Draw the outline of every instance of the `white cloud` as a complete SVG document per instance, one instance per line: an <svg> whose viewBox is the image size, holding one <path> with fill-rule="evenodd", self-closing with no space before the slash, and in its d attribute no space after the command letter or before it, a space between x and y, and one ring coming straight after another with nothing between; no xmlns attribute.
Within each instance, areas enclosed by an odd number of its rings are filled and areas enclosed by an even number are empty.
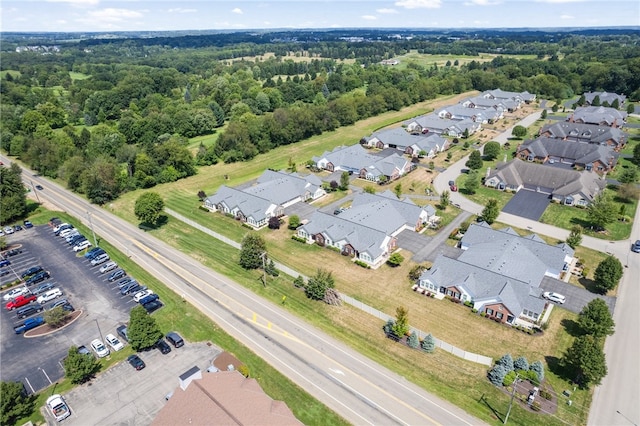
<svg viewBox="0 0 640 426"><path fill-rule="evenodd" d="M60 3L70 3L70 4L82 6L83 5L96 5L98 4L100 0L46 0L47 2Z"/></svg>
<svg viewBox="0 0 640 426"><path fill-rule="evenodd" d="M108 8L88 12L86 17L77 19L76 21L102 28L117 28L112 24L123 22L127 20L142 18L144 14L139 11L128 9Z"/></svg>
<svg viewBox="0 0 640 426"><path fill-rule="evenodd" d="M466 6L492 6L497 5L501 3L499 0L471 0L464 2L465 7Z"/></svg>
<svg viewBox="0 0 640 426"><path fill-rule="evenodd" d="M234 8L232 11L232 13L241 14L243 14L243 11L239 8Z"/></svg>
<svg viewBox="0 0 640 426"><path fill-rule="evenodd" d="M382 9L377 9L376 12L382 14L396 14L399 12L395 9L387 8L380 8Z"/></svg>
<svg viewBox="0 0 640 426"><path fill-rule="evenodd" d="M167 13L193 13L197 12L197 9L193 9L175 8L171 8L173 9L168 9Z"/></svg>
<svg viewBox="0 0 640 426"><path fill-rule="evenodd" d="M367 20L377 20L377 17L372 15L364 15L363 14L362 19Z"/></svg>
<svg viewBox="0 0 640 426"><path fill-rule="evenodd" d="M68 23L66 20L62 19L58 20L55 22L60 25L64 25Z"/></svg>
<svg viewBox="0 0 640 426"><path fill-rule="evenodd" d="M537 2L546 3L560 4L561 3L574 3L583 2L587 0L536 0Z"/></svg>
<svg viewBox="0 0 640 426"><path fill-rule="evenodd" d="M395 6L402 7L409 9L417 9L422 8L433 9L440 8L442 4L442 0L400 0L395 2Z"/></svg>
<svg viewBox="0 0 640 426"><path fill-rule="evenodd" d="M575 19L575 17L571 15L568 15L564 14L566 15L562 15L561 14L560 19L565 20L570 20Z"/></svg>

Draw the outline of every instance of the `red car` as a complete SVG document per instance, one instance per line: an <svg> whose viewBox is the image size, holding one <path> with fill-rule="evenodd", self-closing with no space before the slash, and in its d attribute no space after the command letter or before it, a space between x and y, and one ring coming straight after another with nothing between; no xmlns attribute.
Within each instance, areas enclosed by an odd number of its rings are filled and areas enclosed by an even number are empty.
<svg viewBox="0 0 640 426"><path fill-rule="evenodd" d="M36 301L37 297L36 296L31 294L32 295L24 295L18 296L15 298L9 301L6 305L6 309L11 310L18 308L33 302Z"/></svg>
<svg viewBox="0 0 640 426"><path fill-rule="evenodd" d="M451 192L457 192L458 190L457 186L455 185L450 185L450 188Z"/></svg>

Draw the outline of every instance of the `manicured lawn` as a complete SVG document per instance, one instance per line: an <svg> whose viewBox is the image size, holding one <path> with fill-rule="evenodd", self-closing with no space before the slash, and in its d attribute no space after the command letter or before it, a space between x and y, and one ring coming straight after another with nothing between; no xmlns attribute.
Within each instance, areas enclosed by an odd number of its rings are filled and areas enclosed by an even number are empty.
<svg viewBox="0 0 640 426"><path fill-rule="evenodd" d="M91 77L91 75L84 74L79 72L70 71L69 74L70 78L75 81L76 80L83 80L87 79Z"/></svg>

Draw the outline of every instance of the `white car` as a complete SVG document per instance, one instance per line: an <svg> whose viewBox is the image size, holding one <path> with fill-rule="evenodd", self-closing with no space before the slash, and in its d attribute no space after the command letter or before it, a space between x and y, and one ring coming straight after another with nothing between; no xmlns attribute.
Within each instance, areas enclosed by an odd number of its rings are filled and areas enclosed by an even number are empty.
<svg viewBox="0 0 640 426"><path fill-rule="evenodd" d="M105 340L110 347L115 351L118 351L124 348L124 344L115 336L112 334L108 334L105 336Z"/></svg>
<svg viewBox="0 0 640 426"><path fill-rule="evenodd" d="M92 266L96 266L106 262L110 260L109 254L103 253L96 257L90 262Z"/></svg>
<svg viewBox="0 0 640 426"><path fill-rule="evenodd" d="M29 289L25 286L21 286L14 289L3 295L3 300L8 301L18 296L30 293Z"/></svg>
<svg viewBox="0 0 640 426"><path fill-rule="evenodd" d="M49 410L56 420L56 421L60 421L70 416L71 415L71 411L61 395L57 394L47 397L46 404Z"/></svg>
<svg viewBox="0 0 640 426"><path fill-rule="evenodd" d="M544 292L543 295L544 298L553 302L559 303L560 304L564 304L566 300L566 298L564 295L552 292Z"/></svg>
<svg viewBox="0 0 640 426"><path fill-rule="evenodd" d="M91 342L91 347L99 358L105 357L106 356L110 354L109 350L103 343L100 339L96 339Z"/></svg>
<svg viewBox="0 0 640 426"><path fill-rule="evenodd" d="M133 298L134 302L138 303L139 301L145 297L154 293L152 290L148 289L137 292L133 296Z"/></svg>
<svg viewBox="0 0 640 426"><path fill-rule="evenodd" d="M12 234L14 233L14 229L10 226L6 226L4 229L5 234Z"/></svg>
<svg viewBox="0 0 640 426"><path fill-rule="evenodd" d="M65 238L77 232L80 233L74 228L69 228L62 230L59 235L60 237Z"/></svg>
<svg viewBox="0 0 640 426"><path fill-rule="evenodd" d="M38 297L36 301L40 304L44 304L63 295L62 291L58 288L54 288L45 292L39 296Z"/></svg>
<svg viewBox="0 0 640 426"><path fill-rule="evenodd" d="M73 247L73 251L76 252L81 251L87 248L92 246L92 245L88 240L84 240Z"/></svg>
<svg viewBox="0 0 640 426"><path fill-rule="evenodd" d="M64 222L65 223L61 223L53 228L54 233L55 232L57 232L64 226L71 226L68 223Z"/></svg>
<svg viewBox="0 0 640 426"><path fill-rule="evenodd" d="M101 273L105 273L115 269L119 266L118 265L115 261L110 261L106 263L99 269L100 274Z"/></svg>

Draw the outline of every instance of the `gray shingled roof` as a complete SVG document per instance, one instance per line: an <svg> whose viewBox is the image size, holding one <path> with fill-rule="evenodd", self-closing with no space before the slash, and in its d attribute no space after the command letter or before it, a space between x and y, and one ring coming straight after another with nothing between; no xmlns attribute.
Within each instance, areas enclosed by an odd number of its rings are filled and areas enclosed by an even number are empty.
<svg viewBox="0 0 640 426"><path fill-rule="evenodd" d="M387 238L386 232L377 229L347 220L342 218L342 214L338 216L316 211L311 217L308 223L299 228L310 235L314 235L322 233L326 234L332 241L345 241L350 244L360 253L368 253L374 259L383 254L386 250L385 242Z"/></svg>
<svg viewBox="0 0 640 426"><path fill-rule="evenodd" d="M440 118L445 114L449 114L453 117L460 117L463 119L471 119L477 122L482 122L489 119L488 118L483 109L472 108L468 108L459 104L450 106L444 107L438 110L436 113Z"/></svg>
<svg viewBox="0 0 640 426"><path fill-rule="evenodd" d="M551 189L554 195L562 196L564 197L577 194L583 194L584 197L591 200L606 186L606 182L599 177L597 173L593 172L578 171L549 166L530 163L518 159L514 159L506 163L499 163L496 168L488 175L487 180L495 177L508 185L518 186L522 185L537 186Z"/></svg>
<svg viewBox="0 0 640 426"><path fill-rule="evenodd" d="M257 222L266 219L266 212L274 203L267 199L233 188L222 185L214 195L207 197L206 202L213 205L218 205L220 202L226 204L231 211L237 208L247 217L252 218Z"/></svg>
<svg viewBox="0 0 640 426"><path fill-rule="evenodd" d="M424 128L436 133L442 133L447 134L450 129L457 129L460 133L464 132L465 128L468 128L470 133L476 132L480 125L470 120L450 120L441 118L434 114L428 114L405 121L403 124L408 125L414 122Z"/></svg>
<svg viewBox="0 0 640 426"><path fill-rule="evenodd" d="M548 156L557 157L568 160L572 160L574 164L585 165L599 161L604 164L609 165L613 168L617 163L619 154L607 145L601 145L572 141L568 141L552 138L540 137L534 140L529 140L522 143L517 150L518 153L526 149L537 157L544 158Z"/></svg>
<svg viewBox="0 0 640 426"><path fill-rule="evenodd" d="M257 180L257 184L244 189L243 191L271 201L275 204L282 205L298 197L302 197L308 190L312 195L321 185L321 181L314 175L308 175L308 177L303 177L287 173L282 171L278 172L270 170L266 170Z"/></svg>
<svg viewBox="0 0 640 426"><path fill-rule="evenodd" d="M594 143L603 144L610 140L614 141L617 145L625 142L625 133L619 128L615 128L608 126L602 126L595 124L567 122L560 121L543 126L539 134L549 133L550 137L561 139L573 139L586 140L590 143Z"/></svg>
<svg viewBox="0 0 640 426"><path fill-rule="evenodd" d="M393 198L389 197L390 194L380 195L364 193L359 193L353 200L351 208L340 214L340 218L356 223L362 224L384 232L389 236L405 225L414 228L418 222L423 211L427 212L430 217L429 211L416 205L408 199L400 200L393 194ZM433 207L429 206L434 213Z"/></svg>
<svg viewBox="0 0 640 426"><path fill-rule="evenodd" d="M607 101L610 105L617 99L621 106L626 100L626 95L619 95L615 93L601 92L584 92L584 96L587 103L592 104L595 97L598 96L601 104Z"/></svg>
<svg viewBox="0 0 640 426"><path fill-rule="evenodd" d="M358 171L371 165L379 161L380 157L371 154L363 147L359 144L349 146L344 146L336 147L333 151L324 153L318 157L313 157L313 161L317 163L322 159L326 159L334 165L335 169L340 170L349 170Z"/></svg>
<svg viewBox="0 0 640 426"><path fill-rule="evenodd" d="M368 141L374 138L382 142L387 145L395 145L400 149L404 150L408 147L416 147L420 150L427 152L434 150L438 147L442 148L447 142L444 138L434 133L414 135L399 127L383 130L374 133L369 137L364 139Z"/></svg>
<svg viewBox="0 0 640 426"><path fill-rule="evenodd" d="M599 124L604 122L611 126L615 122L621 126L626 121L627 113L609 107L597 106L590 106L586 107L580 107L576 108L572 116L567 118L576 121L583 121L584 123Z"/></svg>

